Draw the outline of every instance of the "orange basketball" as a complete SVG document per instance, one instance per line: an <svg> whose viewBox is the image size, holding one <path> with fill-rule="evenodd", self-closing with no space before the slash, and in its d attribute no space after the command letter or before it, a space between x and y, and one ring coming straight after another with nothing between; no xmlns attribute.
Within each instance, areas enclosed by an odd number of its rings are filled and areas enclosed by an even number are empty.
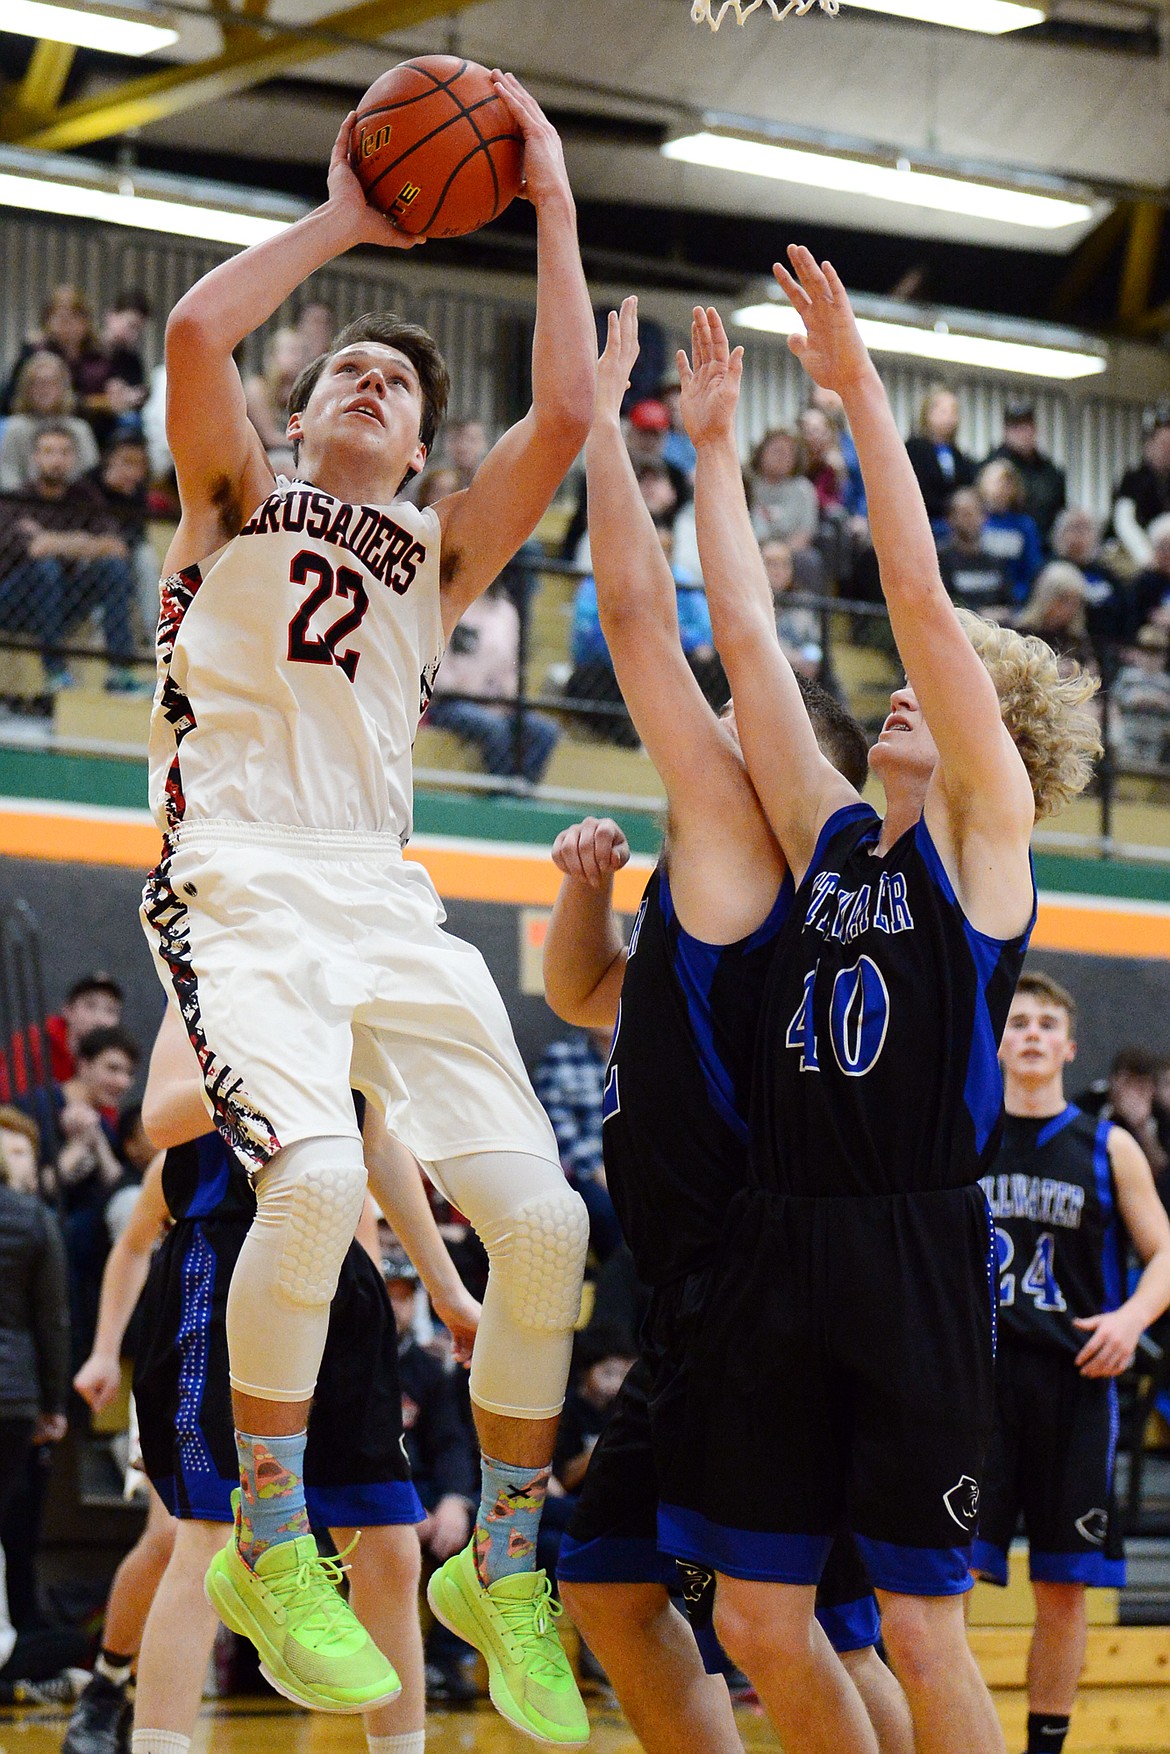
<svg viewBox="0 0 1170 1754"><path fill-rule="evenodd" d="M351 139L351 163L368 200L404 231L438 237L460 236L475 231L497 216L520 191L524 140L510 111L493 87L486 68L451 55L427 55L394 66L371 86L359 105Z"/></svg>

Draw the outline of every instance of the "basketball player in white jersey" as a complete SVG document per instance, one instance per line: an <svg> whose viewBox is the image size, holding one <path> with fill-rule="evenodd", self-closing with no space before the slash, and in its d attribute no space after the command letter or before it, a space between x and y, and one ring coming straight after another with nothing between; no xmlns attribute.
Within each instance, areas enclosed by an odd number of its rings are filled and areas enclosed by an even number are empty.
<svg viewBox="0 0 1170 1754"><path fill-rule="evenodd" d="M387 316L352 323L295 386L288 425L297 478L275 477L248 418L233 352L312 272L356 244L413 244L367 205L347 161L352 115L336 140L323 206L207 275L174 308L167 329L168 433L183 512L166 561L151 742L151 803L166 841L143 898L148 935L201 1063L209 1106L225 1139L252 1168L259 1209L233 1277L226 1320L242 1481L235 1534L208 1572L208 1591L225 1621L269 1654L302 1703L331 1711L360 1711L397 1690L393 1672L322 1572L303 1509L302 1462L306 1425L338 1272L362 1205L366 1178L349 1086L360 1086L483 1238L492 1268L471 1380L484 1463L484 1499L473 1542L439 1574L440 1613L485 1654L497 1707L529 1733L565 1744L587 1739L585 1714L559 1644L547 1579L534 1569L535 1538L564 1388L587 1239L585 1208L564 1182L551 1129L531 1090L500 998L477 951L441 932L442 906L424 871L401 857L411 829L411 746L449 632L535 527L588 433L597 346L560 142L538 106L510 74L493 79L524 135L526 193L537 211L538 284L530 412L495 445L469 488L424 511L394 497L425 461L446 402L447 370L426 332Z"/></svg>

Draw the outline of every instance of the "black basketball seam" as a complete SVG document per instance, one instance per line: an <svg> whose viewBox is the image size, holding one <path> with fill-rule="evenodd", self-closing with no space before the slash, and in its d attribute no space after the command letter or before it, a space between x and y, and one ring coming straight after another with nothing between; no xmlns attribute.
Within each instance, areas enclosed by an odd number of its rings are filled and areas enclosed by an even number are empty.
<svg viewBox="0 0 1170 1754"><path fill-rule="evenodd" d="M433 79L432 87L410 97L398 99L369 110L361 111L358 119L363 122L372 117L383 115L433 97L440 91L446 91L462 110L464 106L452 88L455 83L472 64L464 60L448 81L442 81L428 69L415 62L403 63L421 75Z"/></svg>
<svg viewBox="0 0 1170 1754"><path fill-rule="evenodd" d="M425 135L416 140L378 173L363 189L367 197L414 152L450 127L460 119L467 119L477 137L477 143L468 157L498 141L516 139L514 132L485 138L476 124L470 111L460 104L458 114L449 117ZM485 98L476 103L475 108L482 108L495 98ZM493 176L498 197L499 191L498 180L493 162ZM460 164L468 162L466 157Z"/></svg>
<svg viewBox="0 0 1170 1754"><path fill-rule="evenodd" d="M489 221L495 218L500 210L500 188L498 174L490 148L471 110L465 108L464 113L486 152L493 185L493 201ZM483 108L482 101L473 108Z"/></svg>
<svg viewBox="0 0 1170 1754"><path fill-rule="evenodd" d="M424 233L440 214L447 195L455 179L471 160L485 149L482 140L474 147L456 164L452 168L427 221L420 229ZM495 174L493 165L493 178ZM489 163L491 156L489 151Z"/></svg>

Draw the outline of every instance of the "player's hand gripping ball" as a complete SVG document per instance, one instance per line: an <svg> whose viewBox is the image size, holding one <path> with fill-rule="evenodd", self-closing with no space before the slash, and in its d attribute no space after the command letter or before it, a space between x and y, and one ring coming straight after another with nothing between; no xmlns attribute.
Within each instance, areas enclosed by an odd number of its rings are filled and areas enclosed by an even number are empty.
<svg viewBox="0 0 1170 1754"><path fill-rule="evenodd" d="M496 217L521 191L525 139L514 116L484 67L452 55L427 55L394 66L370 87L359 105L351 134L351 164L368 201L406 233L435 237L454 237L474 232Z"/></svg>

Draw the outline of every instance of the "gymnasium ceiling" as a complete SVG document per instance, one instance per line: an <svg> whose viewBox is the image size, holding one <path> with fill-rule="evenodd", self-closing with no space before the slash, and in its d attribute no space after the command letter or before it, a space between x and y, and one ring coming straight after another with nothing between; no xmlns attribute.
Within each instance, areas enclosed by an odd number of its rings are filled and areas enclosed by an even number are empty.
<svg viewBox="0 0 1170 1754"><path fill-rule="evenodd" d="M0 70L7 78L0 134L7 141L108 156L130 150L143 162L265 184L316 198L339 117L382 67L408 54L448 50L516 69L550 110L563 132L586 242L596 261L717 287L765 260L792 229L836 253L857 286L1032 316L1052 316L1152 338L1170 326L1170 255L1162 219L1170 183L1170 0L1051 0L1047 23L1000 38L913 24L865 11L774 23L760 12L741 31L729 20L716 37L689 22L689 0L462 0L368 0L339 12L315 0L177 0L178 45L142 62L40 47L0 31ZM1076 178L1099 196L1102 224L1046 235L694 167L663 159L657 148L668 133L692 132L706 111L882 147L919 159ZM515 209L493 233L460 248L464 259L518 263L530 249L528 217ZM329 39L304 37L304 27L328 22Z"/></svg>

